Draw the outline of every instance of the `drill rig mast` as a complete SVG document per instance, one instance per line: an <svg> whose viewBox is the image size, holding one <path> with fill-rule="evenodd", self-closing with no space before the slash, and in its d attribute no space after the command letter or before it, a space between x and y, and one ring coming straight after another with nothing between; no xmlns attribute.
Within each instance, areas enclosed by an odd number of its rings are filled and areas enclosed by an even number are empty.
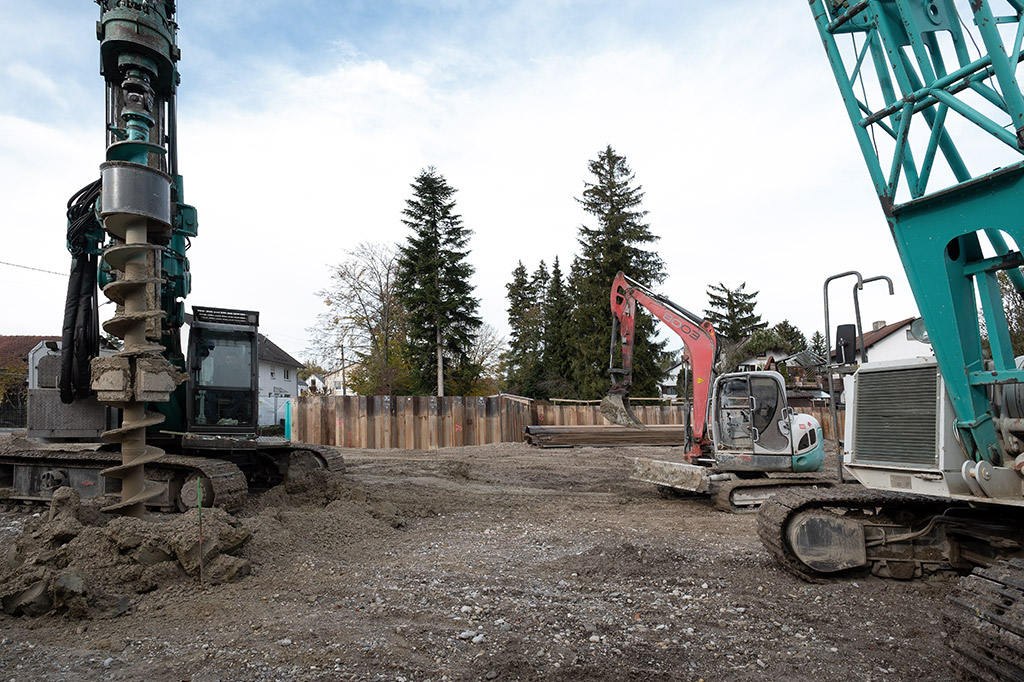
<svg viewBox="0 0 1024 682"><path fill-rule="evenodd" d="M128 3L103 0L97 30L101 45L101 72L105 80L107 139L106 162L101 165L99 215L109 240L101 254L116 276L102 290L117 306L116 315L103 326L107 332L124 340L122 349L112 357L94 359L91 364L92 386L101 402L123 409L123 424L103 436L121 444L122 465L105 470L104 476L122 478L121 502L111 507L129 515L142 515L145 502L160 493L145 484L144 465L160 458L164 451L146 443L146 428L165 421L162 413L146 410L146 402L165 403L185 375L179 349L176 356L165 357L163 341L165 325L183 317L182 299L188 290L183 245L188 236L195 236L195 212L181 203L182 181L177 172L175 93L179 78L176 67L180 54L176 45L175 2ZM164 268L172 275L163 302Z"/></svg>

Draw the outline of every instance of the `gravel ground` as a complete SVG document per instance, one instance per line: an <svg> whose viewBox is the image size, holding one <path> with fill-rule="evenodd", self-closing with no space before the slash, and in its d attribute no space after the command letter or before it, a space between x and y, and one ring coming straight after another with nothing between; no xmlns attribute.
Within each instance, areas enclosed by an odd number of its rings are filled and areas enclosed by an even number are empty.
<svg viewBox="0 0 1024 682"><path fill-rule="evenodd" d="M864 577L811 586L779 570L755 537L755 515L731 515L713 510L704 500L663 499L652 486L627 479L632 456L664 456L669 450L644 448L541 450L518 443L435 451L346 451L346 475L316 475L254 497L238 517L253 535L241 551L252 572L236 582L205 588L183 574L143 593L127 592L128 609L122 615L74 619L63 613L28 618L0 615L0 680L150 680L157 682L232 680L641 680L951 680L939 614L952 577L903 584ZM8 548L29 516L24 511L0 513L0 539Z"/></svg>

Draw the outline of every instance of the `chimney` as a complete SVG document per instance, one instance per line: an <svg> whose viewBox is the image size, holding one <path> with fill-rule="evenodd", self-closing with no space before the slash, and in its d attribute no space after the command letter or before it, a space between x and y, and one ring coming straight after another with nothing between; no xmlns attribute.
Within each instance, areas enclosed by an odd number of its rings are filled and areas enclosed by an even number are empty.
<svg viewBox="0 0 1024 682"><path fill-rule="evenodd" d="M886 326L886 322L883 320L881 321L875 321L872 326L872 331L876 331Z"/></svg>

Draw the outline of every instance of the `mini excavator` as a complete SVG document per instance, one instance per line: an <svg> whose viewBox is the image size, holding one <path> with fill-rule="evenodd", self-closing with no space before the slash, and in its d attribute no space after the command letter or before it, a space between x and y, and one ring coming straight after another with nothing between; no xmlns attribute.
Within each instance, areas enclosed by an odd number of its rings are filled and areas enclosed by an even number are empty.
<svg viewBox="0 0 1024 682"><path fill-rule="evenodd" d="M612 388L602 401L601 412L609 422L630 428L647 428L636 416L629 403L634 347L635 317L638 303L669 327L682 339L693 374L693 410L686 410L686 437L684 463L640 458L635 459L632 478L656 484L668 492L710 495L716 508L734 512L755 511L765 499L783 489L804 486L826 487L833 484L830 480L804 475L823 470L824 446L820 424L810 415L796 413L787 404L784 378L776 371L762 371L715 374L721 350L712 324L619 272L613 282L610 301L613 317L611 365ZM615 346L621 343L621 367L615 367Z"/></svg>

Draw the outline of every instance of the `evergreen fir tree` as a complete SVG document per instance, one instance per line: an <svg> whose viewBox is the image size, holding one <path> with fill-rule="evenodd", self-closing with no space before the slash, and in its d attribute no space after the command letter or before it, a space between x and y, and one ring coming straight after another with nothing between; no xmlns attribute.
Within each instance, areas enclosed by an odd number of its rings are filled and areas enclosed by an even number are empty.
<svg viewBox="0 0 1024 682"><path fill-rule="evenodd" d="M810 342L810 350L827 361L828 359L828 350L826 347L826 341L824 336L820 331L815 331L812 335Z"/></svg>
<svg viewBox="0 0 1024 682"><path fill-rule="evenodd" d="M605 394L610 386L610 378L607 371L611 321L609 301L612 281L619 270L650 287L664 280L663 260L657 254L643 248L657 240L645 220L647 211L640 209L643 193L625 159L609 146L588 164L594 182L586 182L582 198L578 199L585 211L595 218L596 226L580 226L578 240L581 248L572 265L569 280L570 294L575 305L568 339L572 349L571 370L573 383L579 396L588 399L596 399ZM636 324L632 395L657 395L657 383L660 377L660 359L665 343L653 341L655 322L650 315L637 315Z"/></svg>
<svg viewBox="0 0 1024 682"><path fill-rule="evenodd" d="M508 348L503 357L505 372L506 390L523 396L524 370L528 361L528 340L527 319L529 315L531 302L529 282L526 268L520 260L512 275L512 280L506 285L508 305L507 309L510 332Z"/></svg>
<svg viewBox="0 0 1024 682"><path fill-rule="evenodd" d="M780 341L780 345L779 349L789 354L794 354L807 349L808 347L807 339L801 331L793 325L787 319L774 325L772 329L778 337Z"/></svg>
<svg viewBox="0 0 1024 682"><path fill-rule="evenodd" d="M744 292L745 282L735 289L730 289L720 282L718 285L710 285L707 292L710 307L704 312L706 319L712 323L717 334L734 343L740 341L754 332L767 327L767 323L761 321L761 316L754 313L758 292L748 293Z"/></svg>
<svg viewBox="0 0 1024 682"><path fill-rule="evenodd" d="M464 227L460 217L455 211L454 190L434 167L429 167L418 175L412 184L413 197L407 200L402 222L412 230L407 242L399 248L398 296L407 314L411 371L415 392L443 395L445 377L455 377L461 385L471 383L475 365L468 358L482 320L477 315L478 301L473 295L469 280L475 270L468 262L468 240L472 232Z"/></svg>
<svg viewBox="0 0 1024 682"><path fill-rule="evenodd" d="M542 363L543 371L543 379L538 388L538 397L564 397L572 394L571 381L571 360L573 352L569 342L570 324L573 307L564 283L558 257L556 257L551 270L549 283L545 298L544 313L544 337Z"/></svg>
<svg viewBox="0 0 1024 682"><path fill-rule="evenodd" d="M529 290L532 297L531 304L528 312L526 330L528 337L528 365L525 377L526 396L540 398L548 397L540 390L540 384L544 379L543 356L544 344L545 302L550 276L545 263L542 259L537 268L531 276L529 284Z"/></svg>
<svg viewBox="0 0 1024 682"><path fill-rule="evenodd" d="M540 397L538 387L545 377L542 364L544 341L544 305L549 278L545 262L541 261L536 271L528 279L525 267L521 262L513 272L513 280L507 286L509 305L509 324L512 331L508 350L504 357L506 372L506 387L510 392L529 397Z"/></svg>

